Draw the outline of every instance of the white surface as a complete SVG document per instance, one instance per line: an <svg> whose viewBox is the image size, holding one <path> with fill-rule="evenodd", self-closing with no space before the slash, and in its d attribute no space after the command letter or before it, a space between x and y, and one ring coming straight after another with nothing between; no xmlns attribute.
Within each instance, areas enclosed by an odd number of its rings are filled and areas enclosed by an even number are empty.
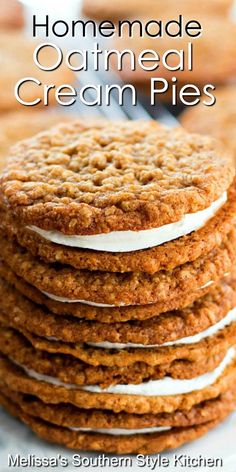
<svg viewBox="0 0 236 472"><path fill-rule="evenodd" d="M167 242L171 241L188 234L201 228L212 218L227 200L227 192L224 192L222 196L205 209L194 213L184 215L182 219L179 221L161 226L161 227L138 231L114 231L105 234L85 235L66 235L58 231L47 231L35 226L29 226L28 228L35 232L45 239L54 243L77 248L84 248L98 251L117 252L128 252L145 249L161 245Z"/></svg>
<svg viewBox="0 0 236 472"><path fill-rule="evenodd" d="M151 470L148 466L141 468L137 466L135 456L132 456L133 462L132 467L125 468L103 467L92 468L85 467L75 468L70 465L65 468L30 468L18 468L10 469L7 465L8 453L14 454L21 454L22 457L30 453L41 457L45 456L50 458L55 457L59 454L68 458L70 464L74 451L67 451L61 447L50 445L36 438L34 434L26 427L19 422L13 419L0 409L0 472L6 472L10 470L17 470L21 472L24 470L36 472L36 470L52 472L56 470L60 472L63 471L73 472L77 470L85 472L99 471L104 472L148 472ZM159 467L154 470L161 472L188 472L193 470L196 472L227 472L236 472L236 414L234 414L220 426L204 437L189 444L175 451L176 454L189 454L192 458L200 456L215 458L219 457L223 459L224 464L224 468L196 468L192 469L184 467L174 467L165 468ZM97 454L80 454L84 457L96 458ZM174 453L172 452L163 454L172 461ZM149 456L154 459L157 456Z"/></svg>

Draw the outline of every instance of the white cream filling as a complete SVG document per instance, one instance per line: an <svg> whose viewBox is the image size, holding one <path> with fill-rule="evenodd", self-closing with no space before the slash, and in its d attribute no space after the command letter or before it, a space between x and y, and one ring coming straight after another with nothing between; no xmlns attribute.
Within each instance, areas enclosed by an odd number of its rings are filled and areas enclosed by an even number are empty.
<svg viewBox="0 0 236 472"><path fill-rule="evenodd" d="M18 363L16 364L23 368L27 375L36 380L46 382L53 385L64 387L68 389L76 389L94 393L104 393L133 395L150 396L166 396L190 393L191 392L201 390L215 383L217 379L221 376L227 366L228 366L235 356L235 348L230 348L225 357L218 367L211 372L205 374L192 379L180 380L169 377L165 377L159 380L151 380L151 381L139 384L118 385L114 385L104 389L96 385L82 386L79 387L74 384L69 384L62 382L56 378L50 376L39 374L33 370L29 369Z"/></svg>
<svg viewBox="0 0 236 472"><path fill-rule="evenodd" d="M188 344L192 344L197 343L206 338L214 335L225 327L229 326L232 322L236 321L236 306L234 309L230 310L226 316L216 324L201 332L195 335L179 339L171 342L167 342L163 344L143 345L144 344L127 343L123 344L119 343L104 342L96 343L86 343L87 345L106 349L117 349L119 350L131 348L154 348L172 346L177 345Z"/></svg>
<svg viewBox="0 0 236 472"><path fill-rule="evenodd" d="M143 434L152 433L163 432L168 431L172 429L171 427L157 427L138 429L122 429L118 428L108 429L102 429L82 428L78 428L70 427L69 430L79 432L90 432L103 434L114 435L119 435L126 436L138 434Z"/></svg>
<svg viewBox="0 0 236 472"><path fill-rule="evenodd" d="M215 383L217 379L221 376L225 369L235 357L235 349L230 347L225 357L218 367L211 372L202 375L192 379L179 380L168 377L158 380L151 380L151 381L139 384L119 385L115 385L111 386L106 389L102 389L98 386L84 386L82 389L89 392L98 393L107 393L131 395L152 396L165 396L183 394L201 390Z"/></svg>
<svg viewBox="0 0 236 472"><path fill-rule="evenodd" d="M208 222L227 201L227 192L224 192L222 196L211 204L208 208L194 213L184 215L183 220L156 228L138 231L115 231L108 233L92 235L65 235L58 231L47 231L33 225L26 227L35 232L45 239L54 243L77 248L91 249L91 250L111 252L128 252L145 249L160 245L167 242L188 234L201 228Z"/></svg>
<svg viewBox="0 0 236 472"><path fill-rule="evenodd" d="M116 305L105 304L92 302L79 299L70 299L63 297L57 296L44 291L40 292L42 293L53 300L64 303L80 303L91 306L100 307L115 307ZM121 304L118 306L125 306L125 304Z"/></svg>

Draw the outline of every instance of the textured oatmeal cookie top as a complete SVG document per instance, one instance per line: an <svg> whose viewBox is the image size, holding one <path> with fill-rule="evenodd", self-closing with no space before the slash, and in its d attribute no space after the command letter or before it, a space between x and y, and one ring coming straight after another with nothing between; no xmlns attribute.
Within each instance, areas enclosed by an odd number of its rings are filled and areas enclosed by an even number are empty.
<svg viewBox="0 0 236 472"><path fill-rule="evenodd" d="M36 111L30 107L27 109L23 108L23 111L12 112L0 115L0 170L4 167L6 158L9 153L10 147L19 141L32 136L58 123L63 123L75 119L75 115L68 114L56 111L52 112L40 110Z"/></svg>
<svg viewBox="0 0 236 472"><path fill-rule="evenodd" d="M220 149L217 142L205 136L190 135L180 128L171 130L152 121L116 122L101 122L96 125L83 125L78 120L70 124L60 125L19 144L14 147L1 181L1 192L7 208L25 224L32 224L46 230L59 230L66 234L95 234L121 230L139 230L153 228L178 221L186 214L196 212L207 208L227 190L234 177L234 171L230 160Z"/></svg>

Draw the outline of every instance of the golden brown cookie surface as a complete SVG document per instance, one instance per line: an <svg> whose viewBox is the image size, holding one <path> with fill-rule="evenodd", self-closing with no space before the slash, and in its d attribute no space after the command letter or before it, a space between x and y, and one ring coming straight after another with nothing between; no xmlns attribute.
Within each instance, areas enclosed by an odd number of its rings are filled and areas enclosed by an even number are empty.
<svg viewBox="0 0 236 472"><path fill-rule="evenodd" d="M193 262L184 264L170 271L161 271L151 275L140 272L127 273L121 274L117 273L81 271L65 266L54 266L39 261L15 243L11 243L1 236L1 256L5 263L19 276L42 292L46 292L49 297L58 297L67 304L78 300L91 303L106 304L114 306L144 304L159 302L165 302L172 299L188 297L190 289L194 293L203 288L210 282L216 282L227 273L232 271L235 261L235 244L236 238L235 231L232 230L221 245L202 258L198 258Z"/></svg>
<svg viewBox="0 0 236 472"><path fill-rule="evenodd" d="M98 410L87 410L78 408L68 404L60 404L56 405L44 403L35 397L14 392L10 390L3 384L1 384L1 390L2 394L10 399L22 409L27 414L31 416L40 418L45 421L52 423L56 425L71 428L76 427L97 429L98 428L114 428L135 429L156 427L160 426L167 427L186 427L205 423L216 419L220 417L224 411L231 411L235 404L236 400L236 396L235 387L216 398L196 405L191 410L177 410L171 413L161 413L156 415L148 414L144 415L123 413L113 413L112 411Z"/></svg>
<svg viewBox="0 0 236 472"><path fill-rule="evenodd" d="M57 230L69 235L88 235L123 230L131 230L135 231L154 228L178 221L186 214L193 213L207 208L227 191L234 178L234 170L229 158L220 150L217 142L206 137L190 135L179 129L171 130L152 121L132 121L121 123L100 123L96 125L83 125L79 122L57 127L19 144L13 148L1 182L1 192L9 211L21 219L24 225L34 225L46 230Z"/></svg>
<svg viewBox="0 0 236 472"><path fill-rule="evenodd" d="M36 134L60 122L65 122L73 119L73 115L60 112L33 111L31 109L15 112L5 114L0 116L0 169L4 168L10 147L18 141L20 141Z"/></svg>
<svg viewBox="0 0 236 472"><path fill-rule="evenodd" d="M216 420L210 421L203 424L186 428L174 428L173 430L162 433L155 433L132 435L127 437L117 436L111 436L108 434L100 434L94 433L78 432L43 421L37 418L24 413L22 409L3 394L0 394L0 403L13 415L20 418L26 424L41 438L50 442L59 444L75 450L88 450L114 452L117 454L131 454L137 452L147 454L159 452L164 450L178 447L185 443L200 437L218 424L230 411L226 412Z"/></svg>
<svg viewBox="0 0 236 472"><path fill-rule="evenodd" d="M94 306L89 306L82 303L66 303L55 301L50 298L28 283L23 279L19 277L0 259L0 274L2 278L13 286L22 294L39 305L43 305L49 311L56 315L72 316L79 319L95 320L104 323L110 323L119 322L123 323L130 320L146 320L157 316L162 313L179 308L180 309L185 308L209 292L209 285L188 294L187 293L184 299L180 297L172 300L145 305L138 305L119 307L102 308Z"/></svg>
<svg viewBox="0 0 236 472"><path fill-rule="evenodd" d="M28 250L35 256L49 263L60 262L64 264L68 264L77 269L83 269L113 272L125 272L142 271L152 274L160 270L171 269L186 262L190 262L207 253L212 249L223 241L224 237L231 229L235 223L236 219L236 186L234 182L228 191L228 197L227 201L218 211L202 228L187 235L161 245L146 250L134 251L130 253L115 253L74 248L51 242L40 236L35 232L23 226L7 212L7 208L3 205L0 211L0 228L8 237L16 239L20 245L24 247Z"/></svg>
<svg viewBox="0 0 236 472"><path fill-rule="evenodd" d="M204 342L199 345L199 355L197 361L194 358L194 354L190 349L189 354L190 360L179 352L180 356L176 353L176 359L173 360L174 356L170 351L163 349L162 354L158 362L152 364L152 360L155 356L155 351L151 350L142 358L127 365L119 366L104 366L100 365L92 366L69 355L65 356L60 354L51 354L34 348L25 338L16 331L5 327L0 327L0 352L16 364L37 374L57 379L65 384L77 386L98 385L102 388L106 388L111 385L122 384L137 384L154 380L159 380L169 376L173 379L193 379L216 369L223 360L228 350L236 341L236 323L229 328L225 328L221 333L221 337L214 336L209 343L209 348L206 357L206 348L204 352ZM148 363L145 358L146 356L148 362L148 354L150 358ZM197 351L198 346L194 346ZM90 354L88 349L88 359Z"/></svg>
<svg viewBox="0 0 236 472"><path fill-rule="evenodd" d="M26 374L22 368L16 366L5 357L0 356L0 374L1 382L13 391L36 396L44 402L52 404L67 403L71 404L80 408L91 409L100 409L111 410L116 413L122 412L122 411L133 414L149 414L170 413L179 409L190 409L195 405L208 400L216 398L232 388L235 382L235 372L236 366L234 361L226 368L221 376L211 385L200 390L196 390L189 393L183 394L163 396L148 396L101 392L96 392L86 391L81 388L68 388L51 384L46 381L37 380Z"/></svg>
<svg viewBox="0 0 236 472"><path fill-rule="evenodd" d="M209 293L185 309L162 313L145 321L133 320L122 323L105 323L68 316L54 314L43 307L32 302L5 281L0 278L0 291L1 301L0 306L5 319L14 327L24 329L41 337L50 338L67 343L113 343L124 344L131 343L143 345L161 345L167 343L174 343L180 339L196 335L212 327L216 324L223 321L228 314L236 305L235 279L228 281L222 281L217 285L212 287Z"/></svg>

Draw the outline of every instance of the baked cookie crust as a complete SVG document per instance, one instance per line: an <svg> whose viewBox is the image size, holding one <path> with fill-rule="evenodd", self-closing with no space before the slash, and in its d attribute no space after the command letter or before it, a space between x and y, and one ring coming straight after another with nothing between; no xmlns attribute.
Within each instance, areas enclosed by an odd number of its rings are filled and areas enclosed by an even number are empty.
<svg viewBox="0 0 236 472"><path fill-rule="evenodd" d="M38 257L49 263L57 263L68 264L75 268L80 269L95 270L113 272L127 272L142 271L151 274L161 270L170 270L186 262L190 262L208 253L222 242L225 236L232 228L235 224L236 220L236 183L235 180L228 191L228 200L218 211L214 217L209 220L207 224L200 229L187 235L161 245L146 250L134 251L130 253L112 253L82 249L55 244L41 237L35 232L23 226L15 220L3 205L0 211L0 227L2 232L9 238L15 240L22 246L26 248L33 256Z"/></svg>
<svg viewBox="0 0 236 472"><path fill-rule="evenodd" d="M28 283L22 278L18 276L0 259L0 276L11 285L15 287L21 294L38 304L41 305L55 315L63 316L72 316L79 319L94 320L108 324L118 322L122 323L133 320L143 320L150 319L157 316L161 313L165 313L172 310L185 308L209 292L211 287L208 285L203 288L198 289L194 292L188 293L185 298L181 297L170 300L169 299L164 302L158 302L153 304L103 308L94 306L90 306L80 303L65 303L52 300L37 289Z"/></svg>
<svg viewBox="0 0 236 472"><path fill-rule="evenodd" d="M161 313L148 320L140 320L123 323L104 323L68 316L53 314L43 307L32 302L5 281L0 278L0 308L5 315L5 319L16 324L16 328L20 327L41 337L50 338L67 343L97 343L106 342L126 344L133 343L144 345L162 344L195 335L204 331L221 321L236 305L236 280L223 281L213 287L209 293L184 309Z"/></svg>
<svg viewBox="0 0 236 472"><path fill-rule="evenodd" d="M52 404L67 403L71 404L80 408L88 409L101 409L110 410L116 413L122 412L122 411L133 414L148 414L171 413L176 410L183 409L189 410L195 405L208 400L216 398L235 386L235 372L236 366L235 361L230 364L216 382L212 385L203 389L186 394L166 396L146 396L106 393L97 393L87 392L78 388L76 389L70 389L60 386L60 387L30 378L21 368L16 366L6 358L2 356L0 358L0 374L1 382L5 384L10 390L17 392L36 396L44 402Z"/></svg>
<svg viewBox="0 0 236 472"><path fill-rule="evenodd" d="M205 423L200 425L187 428L175 428L170 432L129 436L128 439L120 436L111 436L103 434L74 432L62 427L59 427L23 413L21 409L6 397L0 393L0 403L13 415L21 419L26 424L41 438L49 442L59 444L75 450L88 450L112 452L118 454L127 454L138 453L149 454L163 451L163 450L175 448L185 443L200 437L216 426L229 412L216 420Z"/></svg>
<svg viewBox="0 0 236 472"><path fill-rule="evenodd" d="M119 306L123 304L130 305L154 303L171 299L188 296L190 289L194 292L210 282L216 282L227 273L233 270L235 259L236 230L232 230L222 244L204 257L197 259L193 262L184 264L170 271L161 271L151 275L140 272L126 273L122 274L101 272L81 271L65 266L56 267L39 261L16 244L10 242L4 238L0 238L1 246L1 256L4 261L16 274L41 291L55 296L68 298L70 300L82 300L97 303L108 304Z"/></svg>
<svg viewBox="0 0 236 472"><path fill-rule="evenodd" d="M46 230L57 230L68 235L89 235L124 230L136 231L158 227L181 220L185 214L197 212L208 207L228 190L234 178L234 170L230 160L219 147L217 142L207 137L187 134L180 128L173 130L162 126L153 121L135 121L120 123L101 123L96 126L87 126L79 122L54 128L15 146L1 180L1 191L2 197L9 211L25 225L34 225Z"/></svg>
<svg viewBox="0 0 236 472"><path fill-rule="evenodd" d="M189 361L187 357L171 360L168 352L163 351L162 359L154 365L145 362L145 359L122 366L104 366L100 365L92 366L68 355L58 354L52 354L33 348L22 335L11 329L0 327L0 352L9 358L12 362L25 368L32 370L38 374L53 377L64 383L77 386L98 385L102 388L106 388L111 385L122 384L138 384L152 380L160 380L167 376L177 379L193 379L217 368L224 358L229 347L236 343L236 323L231 327L221 331L222 340L215 336L214 339L218 348L209 349L208 359L202 354L204 350L199 345L199 359L195 363L192 357Z"/></svg>
<svg viewBox="0 0 236 472"><path fill-rule="evenodd" d="M3 384L1 384L1 391L3 395L18 405L22 411L28 415L41 419L59 426L71 428L75 427L108 429L113 428L136 429L161 426L186 427L205 423L221 417L223 413L232 410L236 401L236 394L235 387L216 398L196 405L191 410L177 410L171 413L162 413L155 415L150 414L143 415L122 413L113 413L112 411L98 410L87 410L78 408L68 404L62 404L54 405L44 403L35 397L14 392L10 390Z"/></svg>

